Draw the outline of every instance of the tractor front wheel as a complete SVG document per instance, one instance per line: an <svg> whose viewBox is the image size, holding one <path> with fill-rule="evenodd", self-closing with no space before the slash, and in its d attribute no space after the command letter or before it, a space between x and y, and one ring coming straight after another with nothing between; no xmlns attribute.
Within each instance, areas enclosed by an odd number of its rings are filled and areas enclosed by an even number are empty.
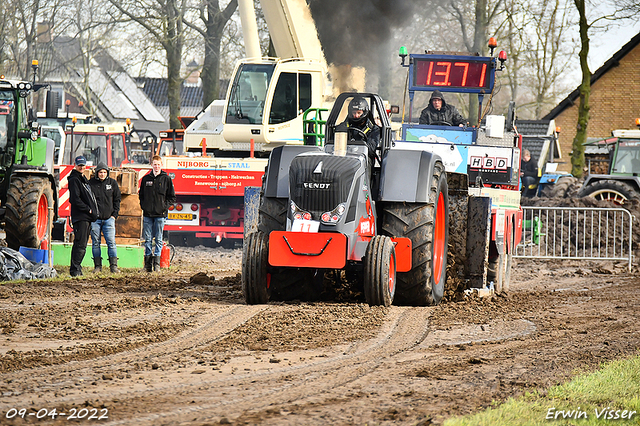
<svg viewBox="0 0 640 426"><path fill-rule="evenodd" d="M365 254L364 269L364 292L366 302L371 306L379 305L388 306L392 304L395 293L396 281L396 259L394 245L390 238L386 236L375 236L369 243Z"/></svg>
<svg viewBox="0 0 640 426"><path fill-rule="evenodd" d="M242 274L242 290L244 298L247 304L265 304L269 301L270 293L270 275L268 271L268 237L263 233L259 231L252 233L245 237L243 251Z"/></svg>
<svg viewBox="0 0 640 426"><path fill-rule="evenodd" d="M7 245L14 250L18 250L20 246L35 248L40 248L43 240L49 239L49 225L53 212L54 201L52 188L49 179L35 176L13 176L7 194L5 221L5 228Z"/></svg>

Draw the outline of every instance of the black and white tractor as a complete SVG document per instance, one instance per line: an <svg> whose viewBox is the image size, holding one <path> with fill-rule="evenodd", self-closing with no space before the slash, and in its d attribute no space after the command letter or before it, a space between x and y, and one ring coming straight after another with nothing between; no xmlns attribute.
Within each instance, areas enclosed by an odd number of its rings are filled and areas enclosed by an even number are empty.
<svg viewBox="0 0 640 426"><path fill-rule="evenodd" d="M438 304L443 297L446 275L449 223L447 176L441 156L424 150L393 149L392 133L388 114L380 97L371 93L343 93L336 100L327 120L324 147L282 145L271 153L259 199L257 226L244 237L242 284L244 298L248 304L266 303L273 298L284 299L307 299L319 294L325 284L323 278L327 270L345 271L346 275L357 277L369 305L389 305L393 302L414 305ZM363 100L367 103L363 107L367 124L359 127L350 124L350 105Z"/></svg>

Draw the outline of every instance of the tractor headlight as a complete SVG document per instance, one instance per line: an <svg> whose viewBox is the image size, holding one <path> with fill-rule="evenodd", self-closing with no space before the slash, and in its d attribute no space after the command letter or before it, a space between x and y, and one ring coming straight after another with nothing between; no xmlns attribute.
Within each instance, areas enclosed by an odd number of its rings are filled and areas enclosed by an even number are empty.
<svg viewBox="0 0 640 426"><path fill-rule="evenodd" d="M328 212L324 212L321 216L321 221L325 224L336 224L340 219L346 210L346 207L344 203L340 203L334 210Z"/></svg>
<svg viewBox="0 0 640 426"><path fill-rule="evenodd" d="M290 207L292 215L293 220L311 220L312 216L310 212L305 211L301 209L292 201L290 203Z"/></svg>

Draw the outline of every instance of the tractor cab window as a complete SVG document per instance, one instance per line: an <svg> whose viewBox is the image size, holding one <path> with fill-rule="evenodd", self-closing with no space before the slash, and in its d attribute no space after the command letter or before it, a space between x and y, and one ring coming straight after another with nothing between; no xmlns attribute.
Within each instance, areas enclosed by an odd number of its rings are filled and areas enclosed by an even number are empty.
<svg viewBox="0 0 640 426"><path fill-rule="evenodd" d="M624 173L629 174L633 173L640 174L640 140L625 140L624 142L620 142L617 151L615 161L612 168L611 173Z"/></svg>
<svg viewBox="0 0 640 426"><path fill-rule="evenodd" d="M262 121L267 92L275 66L275 64L242 64L238 70L231 89L225 122L232 124L260 124Z"/></svg>
<svg viewBox="0 0 640 426"><path fill-rule="evenodd" d="M13 153L11 148L15 146L15 118L16 112L14 96L13 92L9 91L0 91L0 167L9 167L13 161Z"/></svg>
<svg viewBox="0 0 640 426"><path fill-rule="evenodd" d="M275 90L269 116L269 124L277 124L294 119L301 114L311 106L311 74L306 74L288 73L284 72L280 74Z"/></svg>
<svg viewBox="0 0 640 426"><path fill-rule="evenodd" d="M297 117L297 73L281 73L275 89L270 113L269 124L276 124L291 120Z"/></svg>
<svg viewBox="0 0 640 426"><path fill-rule="evenodd" d="M175 145L173 139L165 139L160 141L160 147L158 151L158 155L163 156L180 155L184 155L183 141L175 139Z"/></svg>
<svg viewBox="0 0 640 426"><path fill-rule="evenodd" d="M13 93L9 91L2 91L0 94L0 149L5 150L11 137L15 133L15 129L13 129L15 121L15 106Z"/></svg>
<svg viewBox="0 0 640 426"><path fill-rule="evenodd" d="M110 136L111 147L112 155L112 160L111 167L120 167L125 160L126 159L124 147L124 139L123 135L119 134L115 134Z"/></svg>
<svg viewBox="0 0 640 426"><path fill-rule="evenodd" d="M74 133L72 141L72 135L68 133L66 142L64 157L65 161L69 161L69 164L73 164L73 160L78 156L83 155L87 160L87 166L97 166L101 161L108 165L107 156L107 136L103 134L102 135L81 133Z"/></svg>

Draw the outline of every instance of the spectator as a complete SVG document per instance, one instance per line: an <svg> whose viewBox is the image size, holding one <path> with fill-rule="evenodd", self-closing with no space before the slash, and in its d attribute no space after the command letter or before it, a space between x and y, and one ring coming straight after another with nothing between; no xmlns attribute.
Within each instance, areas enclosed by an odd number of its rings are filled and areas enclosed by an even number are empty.
<svg viewBox="0 0 640 426"><path fill-rule="evenodd" d="M160 257L163 244L163 230L169 206L175 203L176 199L172 181L168 174L162 170L162 158L156 155L152 157L152 171L143 177L140 184L139 194L140 204L143 211L143 237L145 244L144 264L146 272L159 271L160 265ZM152 246L153 239L156 243Z"/></svg>
<svg viewBox="0 0 640 426"><path fill-rule="evenodd" d="M68 178L69 199L71 214L71 218L74 234L74 239L71 252L70 271L70 275L74 277L83 275L81 265L85 255L89 234L90 224L97 219L99 214L97 202L89 186L89 182L83 173L86 168L86 158L82 156L75 157L75 166Z"/></svg>
<svg viewBox="0 0 640 426"><path fill-rule="evenodd" d="M94 177L89 181L91 189L97 201L99 213L98 219L91 224L92 251L94 263L94 273L102 271L101 242L102 234L107 245L107 251L111 273L118 273L117 260L117 251L115 239L116 232L115 223L119 213L121 200L121 194L117 181L110 177L108 166L104 163L99 163L95 171Z"/></svg>
<svg viewBox="0 0 640 426"><path fill-rule="evenodd" d="M532 160L531 155L529 150L523 148L522 157L520 171L520 175L522 183L522 192L524 196L528 196L528 190L530 185L535 185L537 181L538 175L538 169L536 163Z"/></svg>
<svg viewBox="0 0 640 426"><path fill-rule="evenodd" d="M455 106L446 103L441 92L439 90L435 90L432 94L428 106L422 110L419 121L419 124L437 125L443 125L464 127L467 123L465 119L458 111Z"/></svg>

